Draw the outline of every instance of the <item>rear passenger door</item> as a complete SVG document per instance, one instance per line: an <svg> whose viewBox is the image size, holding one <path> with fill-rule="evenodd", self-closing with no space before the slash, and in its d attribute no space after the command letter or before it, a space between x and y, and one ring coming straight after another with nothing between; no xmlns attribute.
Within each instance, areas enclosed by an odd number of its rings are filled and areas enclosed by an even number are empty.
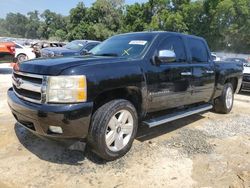
<svg viewBox="0 0 250 188"><path fill-rule="evenodd" d="M215 85L215 74L214 69L215 71L214 63L211 59L211 57L209 53L208 55L209 50L207 45L205 41L201 39L197 38L190 38L192 37L188 38L187 39L188 48L193 69L192 71L193 73L193 77L192 82L191 84L193 89L191 99L193 103L204 102L208 102L211 98L213 94Z"/></svg>

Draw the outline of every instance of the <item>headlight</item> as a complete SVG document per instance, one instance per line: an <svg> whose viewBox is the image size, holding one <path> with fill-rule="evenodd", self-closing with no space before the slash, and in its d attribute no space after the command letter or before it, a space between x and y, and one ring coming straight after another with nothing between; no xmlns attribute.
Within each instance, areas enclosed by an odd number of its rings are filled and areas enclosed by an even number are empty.
<svg viewBox="0 0 250 188"><path fill-rule="evenodd" d="M68 103L85 102L87 99L87 84L86 77L84 76L50 76L48 79L47 98L47 102L62 103Z"/></svg>
<svg viewBox="0 0 250 188"><path fill-rule="evenodd" d="M56 54L52 51L51 50L48 54L48 57L54 57L55 55Z"/></svg>

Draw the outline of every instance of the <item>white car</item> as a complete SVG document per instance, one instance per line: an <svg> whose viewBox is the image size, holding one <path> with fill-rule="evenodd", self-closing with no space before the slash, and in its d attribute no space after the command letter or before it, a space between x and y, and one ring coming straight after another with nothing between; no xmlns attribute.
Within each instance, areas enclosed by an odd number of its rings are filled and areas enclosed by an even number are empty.
<svg viewBox="0 0 250 188"><path fill-rule="evenodd" d="M243 78L242 86L241 90L244 91L250 92L250 63L244 63Z"/></svg>
<svg viewBox="0 0 250 188"><path fill-rule="evenodd" d="M16 50L15 48L16 54L15 52L15 57L19 63L24 61L36 58L36 56L34 52L33 53L33 48L23 46L23 45L16 43L15 43L16 44L15 46Z"/></svg>
<svg viewBox="0 0 250 188"><path fill-rule="evenodd" d="M221 61L221 58L216 55L215 53L211 53L211 55L214 61L216 62Z"/></svg>

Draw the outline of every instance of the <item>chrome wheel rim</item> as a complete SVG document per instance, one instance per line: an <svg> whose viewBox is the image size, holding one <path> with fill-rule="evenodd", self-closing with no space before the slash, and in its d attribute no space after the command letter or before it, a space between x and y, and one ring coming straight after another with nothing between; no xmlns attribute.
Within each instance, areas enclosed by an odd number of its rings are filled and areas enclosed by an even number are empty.
<svg viewBox="0 0 250 188"><path fill-rule="evenodd" d="M134 126L134 120L132 114L127 110L121 110L111 117L106 129L105 141L108 148L110 150L114 152L116 152L122 150L129 142L131 138L133 132Z"/></svg>
<svg viewBox="0 0 250 188"><path fill-rule="evenodd" d="M27 56L23 55L20 55L18 58L19 63L20 62L24 62L23 61L27 60Z"/></svg>
<svg viewBox="0 0 250 188"><path fill-rule="evenodd" d="M233 101L233 92L231 88L229 87L226 92L226 106L229 110L231 108Z"/></svg>

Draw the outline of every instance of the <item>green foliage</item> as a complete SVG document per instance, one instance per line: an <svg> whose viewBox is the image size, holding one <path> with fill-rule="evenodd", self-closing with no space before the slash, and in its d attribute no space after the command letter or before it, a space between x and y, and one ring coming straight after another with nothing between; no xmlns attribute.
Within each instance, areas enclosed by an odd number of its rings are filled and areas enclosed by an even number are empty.
<svg viewBox="0 0 250 188"><path fill-rule="evenodd" d="M26 26L28 22L28 18L24 15L19 13L16 14L12 13L8 13L5 20L5 29L11 33L12 35L21 36L23 37L26 31L25 25Z"/></svg>
<svg viewBox="0 0 250 188"><path fill-rule="evenodd" d="M5 26L6 25L6 21L4 19L0 19L0 36L10 36L11 35L8 31Z"/></svg>
<svg viewBox="0 0 250 188"><path fill-rule="evenodd" d="M37 11L30 12L26 15L10 13L4 19L0 19L0 36L10 36L56 40L61 41L79 39L86 39L103 40L115 34L127 32L154 30L162 30L188 33L204 37L208 42L212 50L225 50L244 53L250 53L250 0L149 0L145 3L135 3L131 5L125 5L123 0L98 0L90 7L86 7L82 2L78 3L76 7L71 10L69 16L65 16L46 10L41 14Z"/></svg>
<svg viewBox="0 0 250 188"><path fill-rule="evenodd" d="M27 14L28 18L28 22L25 27L26 31L25 33L25 37L28 38L35 39L40 37L37 31L38 31L39 28L41 23L40 24L39 12L37 11L33 11L35 12L30 12Z"/></svg>
<svg viewBox="0 0 250 188"><path fill-rule="evenodd" d="M62 15L54 13L49 10L45 10L41 17L44 21L43 22L41 25L41 37L47 39L55 35L57 31L57 30L61 30L66 32L66 26L67 26L65 17L62 16Z"/></svg>

